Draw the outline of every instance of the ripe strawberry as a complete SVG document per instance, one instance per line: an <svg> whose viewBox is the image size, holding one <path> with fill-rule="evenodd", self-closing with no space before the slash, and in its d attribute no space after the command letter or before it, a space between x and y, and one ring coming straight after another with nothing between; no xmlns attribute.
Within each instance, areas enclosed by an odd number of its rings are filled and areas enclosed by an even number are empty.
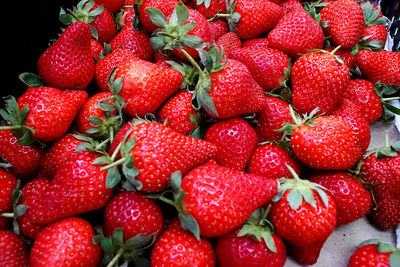
<svg viewBox="0 0 400 267"><path fill-rule="evenodd" d="M45 150L41 147L33 144L31 145L22 145L18 143L18 138L14 136L12 130L0 130L0 157L7 163L12 166L6 166L9 171L17 178L25 180L26 179L34 177L39 171L42 160L45 154Z"/></svg>
<svg viewBox="0 0 400 267"><path fill-rule="evenodd" d="M135 178L136 182L140 182L142 187L138 188L144 192L159 192L165 189L169 186L171 172L179 171L184 174L214 157L217 149L215 145L199 139L183 135L178 133L166 126L159 123L150 122L138 121L129 122L123 126L117 134L108 153L113 154L125 137L126 141L135 140L135 146L128 152L133 158L134 163L138 173Z"/></svg>
<svg viewBox="0 0 400 267"><path fill-rule="evenodd" d="M17 179L9 172L5 170L1 169L0 170L0 189L1 187L0 194L0 215L3 213L11 211L13 207L13 202L12 193L14 189L17 184Z"/></svg>
<svg viewBox="0 0 400 267"><path fill-rule="evenodd" d="M110 44L111 50L116 52L116 50L122 48L131 50L136 56L144 60L149 61L153 60L154 52L151 47L150 40L146 32L142 30L136 31L132 24L128 24L128 25L118 32L116 36L111 40L109 44Z"/></svg>
<svg viewBox="0 0 400 267"><path fill-rule="evenodd" d="M175 7L178 2L177 0L161 0L163 1L155 0L143 0L140 5L139 8L140 19L142 27L149 33L153 33L153 32L160 27L153 23L149 15L146 11L146 9L151 7L156 8L162 12L165 16L169 16L173 11Z"/></svg>
<svg viewBox="0 0 400 267"><path fill-rule="evenodd" d="M111 199L105 207L104 220L104 232L106 236L111 236L116 228L123 228L124 241L125 241L139 234L144 234L148 235L153 234L157 236L160 234L163 228L163 214L158 204L154 200L146 198L141 193L124 191L119 193Z"/></svg>
<svg viewBox="0 0 400 267"><path fill-rule="evenodd" d="M336 225L348 224L365 216L369 210L372 204L371 195L367 188L363 185L361 181L346 172L338 172L334 171L332 172L319 172L312 175L308 178L311 182L319 184L329 190L336 205L337 211L337 218Z"/></svg>
<svg viewBox="0 0 400 267"><path fill-rule="evenodd" d="M198 126L200 118L200 114L194 109L191 103L192 95L188 92L180 92L170 98L159 110L157 114L161 123L163 123L167 126L176 131L184 135L188 135Z"/></svg>
<svg viewBox="0 0 400 267"><path fill-rule="evenodd" d="M229 57L245 64L258 84L262 87L264 91L272 91L273 89L281 87L285 85L287 80L289 80L291 64L290 63L290 59L284 52L271 48L243 48L232 51Z"/></svg>
<svg viewBox="0 0 400 267"><path fill-rule="evenodd" d="M282 186L277 196L273 198L274 203L272 205L269 216L272 223L275 227L276 233L286 242L289 253L297 262L302 264L311 265L317 262L321 248L326 240L332 232L335 226L336 220L336 208L335 203L330 195L326 193L322 187L306 180L301 180L293 170L291 170L294 179L287 179L283 178L281 181Z"/></svg>
<svg viewBox="0 0 400 267"><path fill-rule="evenodd" d="M76 217L71 217L56 222L43 229L38 235L32 247L29 260L30 266L34 267L39 266L46 266L51 265L56 266L96 266L100 263L101 257L101 249L99 245L95 245L91 242L94 235L93 227L86 220Z"/></svg>
<svg viewBox="0 0 400 267"><path fill-rule="evenodd" d="M380 99L376 92L374 88L374 84L367 80L361 79L352 79L348 84L348 86L344 93L344 97L354 102L361 108L364 115L367 119L369 123L375 122L377 120L382 116L383 108Z"/></svg>
<svg viewBox="0 0 400 267"><path fill-rule="evenodd" d="M11 232L4 230L0 230L0 265L10 267L29 267L28 253L29 254L27 246L21 238L15 234Z"/></svg>
<svg viewBox="0 0 400 267"><path fill-rule="evenodd" d="M400 85L400 54L395 52L390 51L386 51L376 52L365 50L361 50L357 55L356 59L356 63L367 80L373 83L380 82L384 84L391 84Z"/></svg>
<svg viewBox="0 0 400 267"><path fill-rule="evenodd" d="M97 61L99 60L102 54L103 53L105 52L103 46L98 42L94 39L91 39L91 51L93 58Z"/></svg>
<svg viewBox="0 0 400 267"><path fill-rule="evenodd" d="M255 128L260 143L268 141L280 141L283 135L283 132L277 131L282 128L284 123L294 122L290 114L289 105L288 103L276 97L266 97L268 103L265 109L260 112L256 114L256 118L257 124Z"/></svg>
<svg viewBox="0 0 400 267"><path fill-rule="evenodd" d="M248 173L257 175L272 179L278 179L284 177L291 178L291 174L288 168L286 167L287 165L292 167L299 176L301 172L301 166L299 162L295 158L291 156L288 150L278 145L272 144L264 144L257 147L250 159L248 167Z"/></svg>
<svg viewBox="0 0 400 267"><path fill-rule="evenodd" d="M123 76L123 87L119 94L125 101L126 105L124 112L133 117L137 116L141 117L148 113L153 113L160 107L162 103L170 97L178 89L181 84L183 77L180 72L135 57L118 64L115 77L117 79Z"/></svg>
<svg viewBox="0 0 400 267"><path fill-rule="evenodd" d="M231 119L223 120L217 122L209 127L205 133L204 140L213 143L217 146L217 152L215 158L216 162L220 165L233 169L233 170L244 171L250 158L254 151L257 145L257 141L258 141L256 132L244 119L236 117Z"/></svg>
<svg viewBox="0 0 400 267"><path fill-rule="evenodd" d="M348 68L344 65L339 63L334 55L334 51L329 53L325 52L313 52L303 55L294 63L291 76L292 88L292 99L293 105L301 114L310 113L315 109L319 107L319 113L329 114L335 107L341 99L350 79L350 73Z"/></svg>
<svg viewBox="0 0 400 267"><path fill-rule="evenodd" d="M116 19L117 22L120 28L124 28L127 25L134 23L137 18L134 6L136 3L136 1L126 1L126 2L123 8L120 13L117 14ZM127 3L129 2L134 2L132 3Z"/></svg>
<svg viewBox="0 0 400 267"><path fill-rule="evenodd" d="M221 36L215 41L217 45L221 52L221 54L223 49L224 54L225 52L226 57L230 57L231 54L233 50L240 48L242 45L241 41L238 37L234 32L229 32L227 33L226 33Z"/></svg>
<svg viewBox="0 0 400 267"><path fill-rule="evenodd" d="M335 45L339 46L343 49L349 49L355 46L361 37L363 33L365 26L365 21L362 8L356 1L352 0L338 0L330 3L320 11L321 21L329 22L328 26L325 28L326 34Z"/></svg>
<svg viewBox="0 0 400 267"><path fill-rule="evenodd" d="M222 0L201 0L199 1L192 1L190 2L194 4L191 7L201 13L206 19L210 19L214 17L217 13L226 13L226 1Z"/></svg>
<svg viewBox="0 0 400 267"><path fill-rule="evenodd" d="M77 21L66 28L59 38L41 55L37 63L37 72L40 77L48 86L60 89L84 89L89 85L93 77L95 69L95 65L91 51L91 31L89 25L81 21Z"/></svg>
<svg viewBox="0 0 400 267"><path fill-rule="evenodd" d="M66 217L77 215L82 213L99 209L105 206L105 205L112 196L113 188L106 188L106 181L107 171L102 169L100 165L94 164L93 161L100 156L98 153L86 152L76 153L70 156L58 169L54 177L46 190L37 201L34 209L31 210L32 221L41 224L47 224Z"/></svg>
<svg viewBox="0 0 400 267"><path fill-rule="evenodd" d="M109 78L112 71L116 66L126 60L131 59L135 57L135 53L131 50L127 48L119 48L98 61L95 66L95 73L94 78L96 83L98 87L101 91L110 91Z"/></svg>
<svg viewBox="0 0 400 267"><path fill-rule="evenodd" d="M211 38L212 40L216 40L217 39L224 34L229 32L229 28L228 24L226 20L222 18L214 20L210 21L209 20L210 32L212 37Z"/></svg>
<svg viewBox="0 0 400 267"><path fill-rule="evenodd" d="M204 238L198 240L190 233L184 230L180 225L178 219L174 218L169 224L165 230L158 239L153 248L150 259L152 267L159 266L208 266L212 267L215 266L215 255L214 250L210 242Z"/></svg>
<svg viewBox="0 0 400 267"><path fill-rule="evenodd" d="M385 25L378 25L374 24L376 25L371 25L365 28L362 37L364 38L368 37L369 38L365 39L366 42L375 41L381 42L381 46L377 48L382 49L385 47L388 31Z"/></svg>
<svg viewBox="0 0 400 267"><path fill-rule="evenodd" d="M101 5L104 5L105 10L106 9L114 15L117 14L120 9L122 9L126 1L124 0L95 0L95 2Z"/></svg>
<svg viewBox="0 0 400 267"><path fill-rule="evenodd" d="M281 3L280 4L283 10L283 14L285 15L293 11L302 10L304 10L303 5L302 7L301 1L297 0L288 0Z"/></svg>
<svg viewBox="0 0 400 267"><path fill-rule="evenodd" d="M395 248L391 245L381 242L378 240L373 239L371 240L367 240L361 243L359 247L354 251L350 258L347 267L375 266L389 267L397 265L400 252L400 250Z"/></svg>
<svg viewBox="0 0 400 267"><path fill-rule="evenodd" d="M268 34L267 41L268 39L268 46L282 51L292 58L296 58L310 50L316 49L320 49L323 47L324 35L321 27L311 16L304 11L298 10L299 11L294 11L287 14L280 19L278 23Z"/></svg>
<svg viewBox="0 0 400 267"><path fill-rule="evenodd" d="M261 38L256 38L248 40L242 43L242 47L244 48L248 47L263 48L268 48L268 40L269 39L260 37Z"/></svg>

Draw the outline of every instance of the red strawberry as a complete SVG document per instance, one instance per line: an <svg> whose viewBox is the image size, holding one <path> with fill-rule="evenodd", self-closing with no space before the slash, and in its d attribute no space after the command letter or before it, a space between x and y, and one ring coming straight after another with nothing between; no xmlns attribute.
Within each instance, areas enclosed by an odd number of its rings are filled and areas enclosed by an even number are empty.
<svg viewBox="0 0 400 267"><path fill-rule="evenodd" d="M92 80L95 70L95 65L91 51L91 31L89 25L83 22L79 21L68 26L55 43L52 44L40 57L37 63L37 72L41 79L49 86L61 89L82 89L87 87Z"/></svg>
<svg viewBox="0 0 400 267"><path fill-rule="evenodd" d="M117 22L121 28L123 28L127 25L134 23L135 19L137 19L135 10L134 6L136 3L136 1L133 2L135 3L126 3L130 1L126 1L124 7L121 12L117 14L116 19Z"/></svg>
<svg viewBox="0 0 400 267"><path fill-rule="evenodd" d="M227 22L225 19L221 18L222 19L218 19L210 21L209 22L210 30L212 38L211 36L212 41L217 39L224 34L229 32L229 27Z"/></svg>
<svg viewBox="0 0 400 267"><path fill-rule="evenodd" d="M320 52L312 52L302 56L294 63L291 76L292 88L292 98L293 106L301 113L311 113L314 109L319 108L319 113L329 114L335 107L341 99L350 79L350 73L348 68L344 65L339 63L335 57L334 51L330 53Z"/></svg>
<svg viewBox="0 0 400 267"><path fill-rule="evenodd" d="M268 48L268 40L269 39L260 37L261 38L256 38L248 40L242 43L242 47L244 48L248 47L263 48Z"/></svg>
<svg viewBox="0 0 400 267"><path fill-rule="evenodd" d="M305 11L300 10L294 11L287 14L280 19L278 23L269 33L267 38L269 47L278 49L286 53L290 58L298 58L302 54L306 53L308 50L321 49L323 46L324 37L322 29L318 23L308 14Z"/></svg>
<svg viewBox="0 0 400 267"><path fill-rule="evenodd" d="M280 4L283 10L283 14L285 15L293 11L302 10L304 10L303 5L302 7L301 1L297 0L288 0L281 3Z"/></svg>
<svg viewBox="0 0 400 267"><path fill-rule="evenodd" d="M319 184L329 190L336 205L337 211L337 220L336 225L348 224L365 216L369 210L372 204L371 195L367 188L363 185L361 181L355 178L347 172L320 172L309 176L309 181Z"/></svg>
<svg viewBox="0 0 400 267"><path fill-rule="evenodd" d="M242 118L233 118L230 119L219 121L209 127L205 133L204 140L216 144L217 148L217 152L215 159L218 164L239 171L244 171L251 156L257 145L257 135L254 129Z"/></svg>
<svg viewBox="0 0 400 267"><path fill-rule="evenodd" d="M258 146L251 157L248 167L248 173L257 175L272 179L278 179L284 177L291 178L291 174L287 166L287 165L292 167L299 176L301 172L301 166L299 162L293 157L289 153L286 149L278 145L272 144L266 144Z"/></svg>
<svg viewBox="0 0 400 267"><path fill-rule="evenodd" d="M256 118L257 124L255 128L257 133L258 138L260 143L268 141L280 141L283 135L283 132L277 131L282 128L284 123L293 122L293 118L291 117L288 103L276 97L266 97L268 103L265 109L260 112L256 114Z"/></svg>
<svg viewBox="0 0 400 267"><path fill-rule="evenodd" d="M46 266L51 265L56 266L97 266L101 260L101 246L92 244L92 239L94 236L94 231L92 226L85 220L77 217L71 217L56 222L43 229L38 235L32 247L29 260L30 266L34 267L39 266Z"/></svg>
<svg viewBox="0 0 400 267"><path fill-rule="evenodd" d="M168 226L158 239L153 248L150 259L152 267L159 266L199 266L203 267L207 266L211 267L215 266L215 255L214 250L210 242L204 238L198 240L190 233L184 230L179 224L179 220L175 218L170 222Z"/></svg>
<svg viewBox="0 0 400 267"><path fill-rule="evenodd" d="M49 180L53 178L59 166L63 164L71 155L75 153L79 144L84 142L74 137L75 134L69 133L64 136L58 139L54 142L50 148L46 153L41 162L40 176Z"/></svg>
<svg viewBox="0 0 400 267"><path fill-rule="evenodd" d="M243 48L232 51L229 57L245 64L258 84L262 87L264 91L271 91L276 88L284 86L289 79L291 66L289 57L281 51L271 48Z"/></svg>
<svg viewBox="0 0 400 267"><path fill-rule="evenodd" d="M103 47L100 43L93 39L91 39L91 51L92 55L95 60L99 60L101 55L101 54L105 52Z"/></svg>
<svg viewBox="0 0 400 267"><path fill-rule="evenodd" d="M229 33L226 33L221 36L215 41L217 45L221 52L222 54L222 49L227 57L231 57L230 56L233 50L240 48L242 45L241 41L236 34L232 32L227 32Z"/></svg>
<svg viewBox="0 0 400 267"><path fill-rule="evenodd" d="M46 190L37 201L34 209L31 210L32 221L41 224L47 224L63 218L80 214L86 212L96 210L105 206L105 205L112 196L113 189L106 187L106 181L107 171L102 169L100 165L94 164L93 161L101 155L87 151L71 155L58 169L54 177Z"/></svg>
<svg viewBox="0 0 400 267"><path fill-rule="evenodd" d="M279 193L273 200L269 218L275 227L276 232L281 238L285 240L288 247L289 254L298 262L302 264L311 265L317 262L321 248L326 240L332 232L335 226L336 220L336 208L335 203L330 195L326 193L322 187L306 180L301 180L293 170L291 170L294 179L281 179L282 185Z"/></svg>
<svg viewBox="0 0 400 267"><path fill-rule="evenodd" d="M175 7L178 2L177 0L161 0L163 1L155 0L143 0L140 5L139 8L140 18L141 24L146 31L150 33L154 33L153 32L160 27L153 23L149 15L146 11L146 9L151 7L156 8L159 10L166 16L170 15L173 11Z"/></svg>
<svg viewBox="0 0 400 267"><path fill-rule="evenodd" d="M398 257L400 250L395 248L391 245L373 239L362 242L358 248L353 252L348 262L348 267L374 266L378 266L387 267L396 266L398 261Z"/></svg>
<svg viewBox="0 0 400 267"><path fill-rule="evenodd" d="M104 5L104 6L107 10L113 14L119 13L117 12L121 9L122 9L126 1L124 0L95 0L97 4Z"/></svg>
<svg viewBox="0 0 400 267"><path fill-rule="evenodd" d="M2 217L2 214L7 213L13 210L13 191L17 184L17 179L9 172L0 168L0 189L1 187L0 194L0 229L2 228L6 228L6 227L8 223L8 219L6 217Z"/></svg>
<svg viewBox="0 0 400 267"><path fill-rule="evenodd" d="M4 230L0 230L0 265L10 267L27 267L31 265L29 265L28 254L29 254L28 249L26 245L22 239L14 233Z"/></svg>
<svg viewBox="0 0 400 267"><path fill-rule="evenodd" d="M361 72L365 75L366 79L373 83L380 82L384 84L391 84L400 85L400 54L395 52L389 51L374 52L367 50L362 50L357 54L356 61L356 65L360 68Z"/></svg>
<svg viewBox="0 0 400 267"><path fill-rule="evenodd" d="M167 126L176 131L182 134L187 135L191 132L198 126L200 118L200 114L194 109L191 103L192 95L188 92L180 92L169 99L160 109L157 114L161 123L163 123Z"/></svg>
<svg viewBox="0 0 400 267"><path fill-rule="evenodd" d="M202 14L206 19L210 19L214 17L217 13L226 13L226 1L222 0L202 0L198 1L192 1L193 5L192 7Z"/></svg>
<svg viewBox="0 0 400 267"><path fill-rule="evenodd" d="M208 142L195 138L183 135L176 132L168 127L159 123L138 121L136 122L129 122L123 126L117 134L111 146L109 153L115 153L116 148L123 140L125 136L128 143L131 140L135 140L135 145L129 153L132 157L138 172L136 181L141 183L142 187L139 187L141 191L148 192L159 192L165 189L169 186L170 176L174 171L180 171L184 174L214 157L216 152L216 146Z"/></svg>
<svg viewBox="0 0 400 267"><path fill-rule="evenodd" d="M366 42L375 41L381 42L381 47L380 45L379 49L383 49L385 46L387 38L388 31L385 25L371 25L367 27L364 30L362 37L364 37L364 38L368 37L369 38L365 39Z"/></svg>
<svg viewBox="0 0 400 267"><path fill-rule="evenodd" d="M365 26L365 21L362 8L356 1L352 0L338 0L330 3L320 11L321 21L325 21L329 23L325 30L326 30L326 34L334 44L338 46L340 45L342 49L349 49L355 46L361 37L363 33Z"/></svg>

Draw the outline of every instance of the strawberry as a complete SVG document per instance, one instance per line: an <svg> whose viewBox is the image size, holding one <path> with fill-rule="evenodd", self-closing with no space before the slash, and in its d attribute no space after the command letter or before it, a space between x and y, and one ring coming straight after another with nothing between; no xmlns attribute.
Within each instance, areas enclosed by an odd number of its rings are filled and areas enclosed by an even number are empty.
<svg viewBox="0 0 400 267"><path fill-rule="evenodd" d="M112 52L103 58L98 61L95 66L95 72L94 79L98 87L102 91L110 91L109 78L112 71L118 64L126 60L131 59L135 57L135 53L131 50L127 48L120 48Z"/></svg>
<svg viewBox="0 0 400 267"><path fill-rule="evenodd" d="M5 212L9 212L13 207L13 200L12 193L17 184L17 179L9 172L5 170L1 169L0 170L0 188L3 188L0 192L0 215Z"/></svg>
<svg viewBox="0 0 400 267"><path fill-rule="evenodd" d="M292 98L293 106L301 113L311 113L315 108L319 108L319 113L329 114L335 107L341 99L350 79L350 73L348 68L344 65L338 62L334 54L335 50L331 52L313 52L303 55L294 63L291 76L292 88Z"/></svg>
<svg viewBox="0 0 400 267"><path fill-rule="evenodd" d="M335 45L340 46L344 49L349 49L355 46L359 40L363 33L365 26L365 21L362 8L356 1L352 0L338 0L330 3L322 9L320 13L321 21L329 22L328 26L325 28L326 34Z"/></svg>
<svg viewBox="0 0 400 267"><path fill-rule="evenodd" d="M142 30L136 31L132 24L128 24L128 25L118 32L116 36L109 43L112 51L116 51L118 49L123 48L131 50L136 56L144 60L149 61L153 60L154 52L151 47L150 40L146 32Z"/></svg>
<svg viewBox="0 0 400 267"><path fill-rule="evenodd" d="M222 0L198 0L200 1L195 0L197 1L192 1L193 5L192 8L195 9L203 15L206 19L210 19L214 17L217 13L226 13L226 1Z"/></svg>
<svg viewBox="0 0 400 267"><path fill-rule="evenodd" d="M140 21L142 26L147 32L152 33L156 30L159 26L153 23L152 19L146 11L147 8L155 8L161 11L161 13L165 15L165 16L169 16L173 11L175 7L178 2L177 0L161 0L163 1L155 0L143 0L140 5L139 7Z"/></svg>
<svg viewBox="0 0 400 267"><path fill-rule="evenodd" d="M336 225L341 225L350 223L359 219L365 216L369 210L372 204L371 195L367 188L363 184L361 181L346 172L340 172L332 171L330 172L319 172L311 175L309 179L311 182L319 184L329 190L336 205L337 211L337 218Z"/></svg>
<svg viewBox="0 0 400 267"><path fill-rule="evenodd" d="M124 0L95 0L95 2L101 5L104 5L104 8L108 10L108 11L114 15L117 14L120 9L122 9L126 1Z"/></svg>
<svg viewBox="0 0 400 267"><path fill-rule="evenodd" d="M89 85L93 77L95 69L95 65L91 51L91 31L89 25L81 21L77 21L67 27L57 40L41 55L37 63L37 71L39 76L47 86L54 87L60 89L84 89Z"/></svg>
<svg viewBox="0 0 400 267"><path fill-rule="evenodd" d="M288 103L276 97L271 97L267 96L266 99L268 104L265 109L260 112L256 114L256 118L257 124L255 128L260 143L268 141L280 141L284 133L277 130L281 129L284 123L293 122L293 120L290 114L289 105Z"/></svg>
<svg viewBox="0 0 400 267"><path fill-rule="evenodd" d="M91 51L92 55L96 62L100 59L101 55L105 53L105 51L103 47L99 42L94 39L91 39Z"/></svg>
<svg viewBox="0 0 400 267"><path fill-rule="evenodd" d="M56 266L96 266L100 263L101 257L101 249L99 245L95 245L91 242L94 235L93 227L85 220L77 217L71 217L56 222L44 228L38 235L32 247L29 259L30 267L51 265Z"/></svg>
<svg viewBox="0 0 400 267"><path fill-rule="evenodd" d="M227 32L229 33L226 33L221 36L215 41L217 45L221 52L221 54L223 49L223 51L227 57L231 57L230 56L233 50L240 48L242 45L241 41L236 34L232 32Z"/></svg>
<svg viewBox="0 0 400 267"><path fill-rule="evenodd" d="M270 220L275 227L276 233L287 243L289 253L297 262L302 264L311 265L317 262L321 248L334 229L336 222L336 208L335 203L331 196L324 191L323 187L317 184L299 178L292 168L289 167L294 179L290 179L282 178L280 181L282 185L280 190L277 196L273 198L273 203L269 215Z"/></svg>
<svg viewBox="0 0 400 267"><path fill-rule="evenodd" d="M389 267L398 265L400 250L396 248L389 244L381 242L375 239L370 239L372 240L367 240L361 243L357 249L353 252L348 262L348 267L374 266L385 266Z"/></svg>
<svg viewBox="0 0 400 267"><path fill-rule="evenodd" d="M248 40L242 43L242 47L244 48L248 47L263 48L268 48L268 40L267 38L259 37L261 38L256 38Z"/></svg>
<svg viewBox="0 0 400 267"><path fill-rule="evenodd" d="M22 239L14 233L4 230L0 230L0 266L17 267L26 267L30 266L28 258L28 249L26 245Z"/></svg>
<svg viewBox="0 0 400 267"><path fill-rule="evenodd" d="M377 41L381 43L380 47L377 48L382 49L385 47L388 31L385 25L380 25L374 24L376 25L371 25L365 28L363 33L362 37L366 38L365 42L376 41Z"/></svg>
<svg viewBox="0 0 400 267"><path fill-rule="evenodd" d="M194 109L191 103L192 95L188 92L180 92L170 98L159 110L157 114L161 123L165 123L165 125L178 132L184 135L188 135L197 127L200 122L201 116L198 111Z"/></svg>
<svg viewBox="0 0 400 267"><path fill-rule="evenodd" d="M216 40L217 39L224 34L229 32L229 28L228 24L226 20L222 18L214 20L210 21L209 20L210 32L212 37L211 38L212 40Z"/></svg>
<svg viewBox="0 0 400 267"><path fill-rule="evenodd" d="M232 51L229 57L245 64L258 84L262 87L264 91L272 91L273 89L285 86L287 80L289 80L291 64L290 63L290 59L284 52L271 48L243 48Z"/></svg>
<svg viewBox="0 0 400 267"><path fill-rule="evenodd" d="M302 10L304 10L303 5L302 7L301 1L297 0L288 0L281 3L280 4L283 10L283 14L285 15L293 11Z"/></svg>
<svg viewBox="0 0 400 267"><path fill-rule="evenodd" d="M335 51L335 55L342 59L344 64L345 65L350 69L355 69L356 65L356 56L352 54L350 50L339 48L341 49L339 49ZM323 49L329 52L332 52L337 47L331 46L328 47Z"/></svg>
<svg viewBox="0 0 400 267"><path fill-rule="evenodd" d="M123 84L122 89L119 94L125 101L126 105L124 112L129 115L142 117L147 113L153 113L160 107L162 103L170 97L179 87L183 78L181 73L172 69L146 61L136 57L118 64L115 77L117 79L123 76Z"/></svg>
<svg viewBox="0 0 400 267"><path fill-rule="evenodd" d="M257 147L250 159L248 166L248 173L257 175L272 179L278 179L282 177L290 178L291 174L286 166L291 166L299 176L301 172L301 166L299 162L295 158L291 156L288 150L278 145L272 144L264 144Z"/></svg>
<svg viewBox="0 0 400 267"><path fill-rule="evenodd" d="M54 177L46 190L37 201L35 207L31 211L32 221L41 224L47 224L66 217L77 215L82 213L99 209L105 206L105 205L112 196L113 188L106 188L106 181L107 171L102 169L98 164L92 162L101 155L97 153L84 151L84 152L73 154L58 168Z"/></svg>
<svg viewBox="0 0 400 267"><path fill-rule="evenodd" d="M385 51L377 52L365 50L361 50L356 57L356 64L360 69L363 75L365 75L366 79L373 83L380 82L384 84L389 84L400 85L400 54L395 52L389 51Z"/></svg>
<svg viewBox="0 0 400 267"><path fill-rule="evenodd" d="M117 147L126 139L126 142L135 142L134 147L128 151L130 157L133 157L134 165L137 167L136 176L131 178L136 182L133 184L140 184L137 188L144 192L160 192L168 187L171 173L176 171L180 171L184 174L196 167L206 162L215 156L217 148L214 144L195 138L183 135L162 124L153 122L144 122L140 120L137 120L126 123L117 134L109 150L109 154L118 153ZM121 161L124 158L121 154Z"/></svg>
<svg viewBox="0 0 400 267"><path fill-rule="evenodd" d="M308 14L304 11L298 10L289 13L282 17L277 24L268 34L267 41L268 39L268 46L282 51L292 58L297 58L302 54L306 53L308 50L321 49L323 46L324 37L322 29L318 23Z"/></svg>
<svg viewBox="0 0 400 267"><path fill-rule="evenodd" d="M225 235L218 238L216 244L216 251L218 266L224 267L233 266L246 266L253 267L260 266L283 267L286 261L286 248L284 243L280 237L276 234L274 232L272 225L267 223L263 215L268 213L261 209L257 209L249 218L240 230L235 230Z"/></svg>
<svg viewBox="0 0 400 267"><path fill-rule="evenodd" d="M190 233L184 230L180 225L178 219L174 218L168 225L155 244L152 250L150 259L152 267L159 266L208 266L212 267L215 266L215 255L214 250L210 242L204 238L198 240Z"/></svg>
<svg viewBox="0 0 400 267"><path fill-rule="evenodd" d="M115 229L122 228L125 241L139 234L144 234L148 235L153 234L157 236L160 234L163 228L163 214L158 204L154 200L146 198L141 193L124 191L119 193L110 200L105 207L104 220L104 232L106 236L112 236Z"/></svg>
<svg viewBox="0 0 400 267"><path fill-rule="evenodd" d="M209 127L205 133L204 140L213 143L217 146L217 152L215 159L218 164L239 171L244 171L251 156L257 145L257 136L256 132L243 118L233 118L219 121Z"/></svg>

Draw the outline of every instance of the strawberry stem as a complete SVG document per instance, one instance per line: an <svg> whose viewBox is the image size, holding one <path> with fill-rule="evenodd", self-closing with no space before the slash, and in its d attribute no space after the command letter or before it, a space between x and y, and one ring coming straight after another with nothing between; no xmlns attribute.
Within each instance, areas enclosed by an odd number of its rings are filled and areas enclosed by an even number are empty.
<svg viewBox="0 0 400 267"><path fill-rule="evenodd" d="M0 214L0 216L7 218L14 218L14 213L4 213Z"/></svg>
<svg viewBox="0 0 400 267"><path fill-rule="evenodd" d="M193 57L190 56L188 52L183 49L181 51L186 57L192 65L198 72L201 78L205 78L206 76L206 75L201 68L193 58Z"/></svg>
<svg viewBox="0 0 400 267"><path fill-rule="evenodd" d="M117 262L118 262L120 258L123 254L124 253L124 249L122 246L117 252L117 253L107 265L107 267L111 267L115 266Z"/></svg>
<svg viewBox="0 0 400 267"><path fill-rule="evenodd" d="M338 46L329 53L332 55L333 55L342 47L340 45Z"/></svg>

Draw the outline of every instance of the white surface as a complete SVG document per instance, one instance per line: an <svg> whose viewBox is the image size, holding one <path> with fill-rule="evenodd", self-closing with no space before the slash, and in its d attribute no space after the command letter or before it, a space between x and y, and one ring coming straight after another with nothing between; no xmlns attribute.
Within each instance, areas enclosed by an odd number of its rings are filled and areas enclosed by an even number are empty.
<svg viewBox="0 0 400 267"><path fill-rule="evenodd" d="M371 225L365 217L361 219L349 224L336 227L334 231L328 239L321 251L321 253L317 263L311 266L320 267L345 267L351 255L361 242L370 239L378 239L381 241L394 245L396 244L395 230L389 231L381 231ZM400 139L400 135L393 122L387 123L381 121L371 124L371 141L369 149L381 147L385 145L385 132L388 131L390 143L391 144ZM297 263L288 256L285 267L294 267L305 266Z"/></svg>

